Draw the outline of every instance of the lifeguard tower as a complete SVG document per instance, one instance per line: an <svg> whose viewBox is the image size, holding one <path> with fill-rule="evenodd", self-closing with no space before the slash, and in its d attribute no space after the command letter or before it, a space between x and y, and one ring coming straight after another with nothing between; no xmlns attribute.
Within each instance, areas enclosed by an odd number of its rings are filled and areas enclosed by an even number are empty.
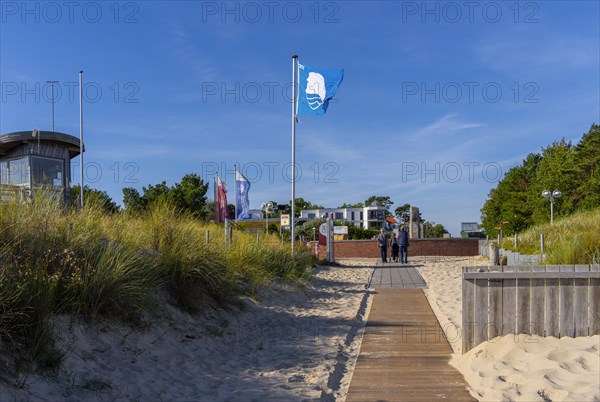
<svg viewBox="0 0 600 402"><path fill-rule="evenodd" d="M71 159L80 154L80 142L78 138L61 132L32 130L0 134L0 197L4 198L8 195L16 192L25 197L31 197L35 189L44 188L55 192L66 203L70 202Z"/></svg>

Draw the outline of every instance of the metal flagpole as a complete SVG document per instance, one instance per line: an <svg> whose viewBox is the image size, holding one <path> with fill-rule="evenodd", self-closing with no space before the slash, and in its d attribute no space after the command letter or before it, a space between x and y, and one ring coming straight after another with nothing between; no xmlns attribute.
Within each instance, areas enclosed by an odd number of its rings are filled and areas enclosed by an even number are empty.
<svg viewBox="0 0 600 402"><path fill-rule="evenodd" d="M217 179L216 175L213 181L214 202L214 206L213 211L215 223L219 224L220 222L218 210L218 194L217 183Z"/></svg>
<svg viewBox="0 0 600 402"><path fill-rule="evenodd" d="M295 250L295 175L296 171L295 162L295 142L296 120L296 113L297 91L296 84L297 65L298 55L292 55L292 88L293 92L292 113L292 170L291 211L291 219L290 223L291 237L291 254L294 258Z"/></svg>
<svg viewBox="0 0 600 402"><path fill-rule="evenodd" d="M84 163L83 154L84 150L83 141L83 72L84 71L80 70L79 75L79 84L80 106L80 207L83 208L84 204Z"/></svg>
<svg viewBox="0 0 600 402"><path fill-rule="evenodd" d="M54 94L54 84L59 82L55 80L50 80L52 81L47 81L47 83L50 83L52 88L52 131L55 132L55 131L54 106L55 101Z"/></svg>
<svg viewBox="0 0 600 402"><path fill-rule="evenodd" d="M234 212L235 216L232 218L237 221L238 212L237 207L238 203L238 199L237 180L237 172L238 172L237 168L237 164L238 163L234 164L234 185L235 201L235 205Z"/></svg>

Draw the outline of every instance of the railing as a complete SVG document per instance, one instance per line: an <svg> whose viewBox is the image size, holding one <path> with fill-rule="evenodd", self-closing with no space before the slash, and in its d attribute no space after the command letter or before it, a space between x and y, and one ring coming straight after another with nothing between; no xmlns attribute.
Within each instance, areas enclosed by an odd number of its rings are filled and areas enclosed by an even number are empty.
<svg viewBox="0 0 600 402"><path fill-rule="evenodd" d="M483 342L506 334L525 334L541 336L565 337L588 336L600 334L600 265L566 265L548 266L508 266L464 267L462 286L462 311L463 323L462 330L463 354Z"/></svg>

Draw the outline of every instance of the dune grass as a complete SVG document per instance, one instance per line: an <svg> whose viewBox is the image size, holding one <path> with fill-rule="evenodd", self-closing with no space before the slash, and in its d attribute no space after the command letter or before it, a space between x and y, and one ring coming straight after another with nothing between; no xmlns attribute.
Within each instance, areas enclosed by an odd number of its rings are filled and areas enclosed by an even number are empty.
<svg viewBox="0 0 600 402"><path fill-rule="evenodd" d="M545 256L544 263L549 264L600 264L600 209L581 212L555 220L553 226L549 223L532 227L518 236L518 248L514 248L514 237L507 237L502 240L501 247L526 254L541 254L540 234L544 234L545 242Z"/></svg>
<svg viewBox="0 0 600 402"><path fill-rule="evenodd" d="M35 362L42 366L52 367L60 364L61 355L53 346L49 318L54 314L68 313L93 320L102 317L135 323L146 313L155 309L158 294L166 294L171 303L191 313L198 312L208 299L223 304L234 302L240 294L252 295L260 286L267 285L276 277L291 280L308 277L317 261L307 250L300 247L297 257L291 258L289 244L282 247L278 236L262 234L260 240L252 233L234 231L232 240L225 248L223 226L202 223L190 216L180 214L169 204L156 205L143 215L120 213L107 215L91 204L79 211L67 210L54 199L40 194L32 203L6 200L0 203L0 348L13 350L16 365ZM211 234L210 243L206 243L206 230Z"/></svg>

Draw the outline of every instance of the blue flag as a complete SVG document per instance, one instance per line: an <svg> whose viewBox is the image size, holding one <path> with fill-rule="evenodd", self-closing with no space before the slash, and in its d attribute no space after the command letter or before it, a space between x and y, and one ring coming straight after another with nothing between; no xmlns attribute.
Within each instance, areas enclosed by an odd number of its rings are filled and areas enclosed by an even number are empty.
<svg viewBox="0 0 600 402"><path fill-rule="evenodd" d="M297 115L323 115L326 111L328 107L330 99L334 97L343 79L344 69L324 69L311 67L306 65L298 64L298 85L298 92Z"/></svg>
<svg viewBox="0 0 600 402"><path fill-rule="evenodd" d="M236 202L237 220L248 219L252 216L250 214L248 192L251 185L247 178L240 173L236 169L236 178L235 182L236 192Z"/></svg>

